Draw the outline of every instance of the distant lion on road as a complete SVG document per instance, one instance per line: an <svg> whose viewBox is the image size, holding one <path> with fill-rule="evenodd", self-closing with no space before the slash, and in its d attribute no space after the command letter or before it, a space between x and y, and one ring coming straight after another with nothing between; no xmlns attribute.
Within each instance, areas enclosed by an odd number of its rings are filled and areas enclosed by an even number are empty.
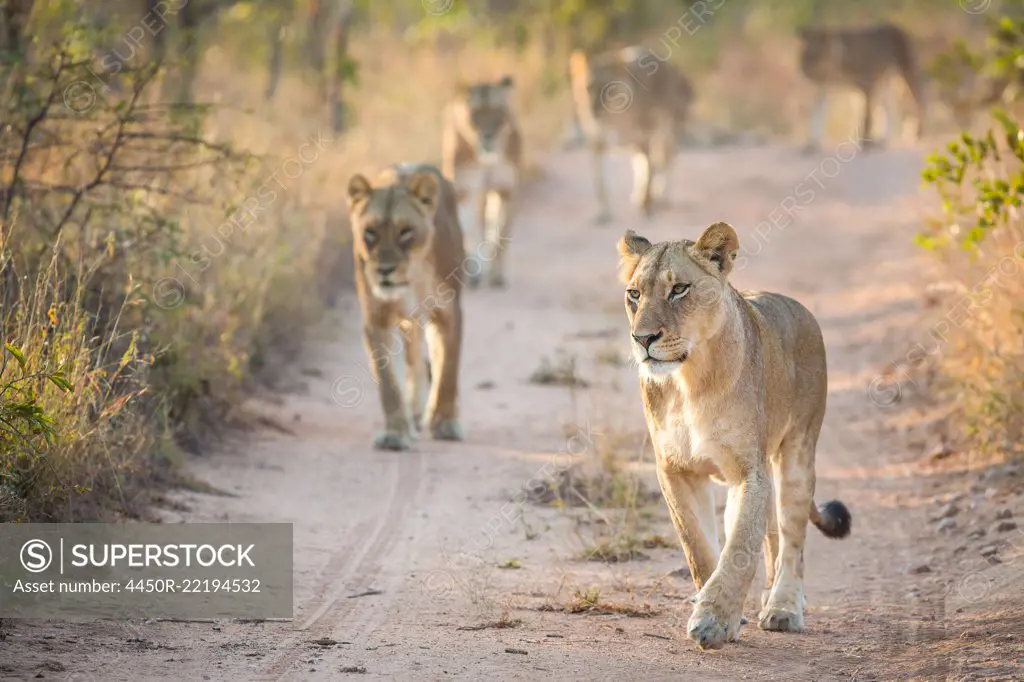
<svg viewBox="0 0 1024 682"><path fill-rule="evenodd" d="M887 22L859 28L804 27L797 30L801 42L800 67L805 77L817 86L817 92L811 115L809 140L806 148L810 151L820 148L824 135L827 111L828 89L835 86L855 87L863 93L865 100L863 125L859 134L868 144L872 143L872 113L879 90L885 83L886 78L895 72L904 79L915 101L918 111L916 136L920 138L923 133L927 107L925 86L918 66L915 48L908 34L898 26ZM894 110L891 93L886 94L887 139L892 137L894 126Z"/></svg>
<svg viewBox="0 0 1024 682"><path fill-rule="evenodd" d="M571 54L570 61L572 91L580 122L593 154L595 190L599 206L594 219L598 224L610 222L611 216L604 173L604 157L612 142L632 148L634 180L632 203L649 216L657 202L667 203L669 177L679 135L688 117L694 98L694 90L689 80L671 63L659 60L650 50L642 46L632 46L621 50L589 57L579 49Z"/></svg>
<svg viewBox="0 0 1024 682"><path fill-rule="evenodd" d="M400 164L384 170L373 183L359 173L349 180L347 199L352 227L357 295L362 310L364 343L379 390L386 428L373 440L377 449L408 450L417 424L430 431L435 439L461 440L463 436L458 417L458 388L462 335L461 281L459 275L466 259L453 188L436 167L424 164ZM407 388L400 387L394 363L404 348ZM430 358L429 369L423 355L424 329Z"/></svg>

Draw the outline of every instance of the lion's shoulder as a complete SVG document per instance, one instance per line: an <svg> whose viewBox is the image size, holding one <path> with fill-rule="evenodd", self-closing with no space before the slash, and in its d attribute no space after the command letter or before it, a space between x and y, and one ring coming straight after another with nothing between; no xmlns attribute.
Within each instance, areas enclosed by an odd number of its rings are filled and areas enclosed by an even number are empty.
<svg viewBox="0 0 1024 682"><path fill-rule="evenodd" d="M813 356L819 356L824 361L824 343L820 327L816 318L810 310L795 299L780 293L761 291L744 291L739 293L743 301L747 304L762 344L778 343L782 354L772 354L768 360L783 361L789 363L806 362Z"/></svg>

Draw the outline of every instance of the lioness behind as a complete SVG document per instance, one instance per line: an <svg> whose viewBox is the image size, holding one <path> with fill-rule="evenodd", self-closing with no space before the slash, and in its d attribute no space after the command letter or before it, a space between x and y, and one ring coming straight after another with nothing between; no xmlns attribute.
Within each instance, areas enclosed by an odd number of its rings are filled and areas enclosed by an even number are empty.
<svg viewBox="0 0 1024 682"><path fill-rule="evenodd" d="M693 86L676 67L655 57L651 51L641 46L634 46L588 58L582 51L575 51L569 59L573 95L579 119L593 154L595 189L599 206L594 221L600 224L611 220L604 170L604 157L613 142L633 150L634 186L631 201L647 215L651 215L656 202L666 203L670 172L679 134L688 117L694 98Z"/></svg>
<svg viewBox="0 0 1024 682"><path fill-rule="evenodd" d="M406 164L386 168L373 183L359 173L349 181L347 197L352 227L356 286L363 317L364 342L374 380L378 386L386 427L374 440L375 448L401 450L411 447L414 426L420 423L437 439L461 440L462 433L458 418L458 381L462 332L461 279L465 255L453 188L435 166ZM407 388L399 386L393 363L404 348ZM423 332L425 328L430 361L429 369L423 355Z"/></svg>
<svg viewBox="0 0 1024 682"><path fill-rule="evenodd" d="M872 133L872 113L880 88L888 85L887 78L895 72L904 79L917 105L917 138L923 134L927 105L925 88L918 65L915 49L908 35L899 27L890 23L880 23L872 26L853 28L837 28L815 27L797 29L801 44L800 66L804 75L818 87L812 110L808 151L820 148L823 139L828 105L828 88L838 86L855 87L863 93L865 100L863 126L859 136L869 144L875 142ZM890 140L894 131L894 117L893 94L890 89L885 95L886 113L886 141Z"/></svg>
<svg viewBox="0 0 1024 682"><path fill-rule="evenodd" d="M709 227L695 243L687 240L654 244L630 230L618 243L632 350L639 369L644 411L655 453L659 481L697 589L687 634L703 648L716 648L739 638L744 600L754 576L763 543L768 585L762 596L759 626L765 630L798 631L804 627L803 554L808 520L831 538L849 534L851 516L841 501L815 507L815 449L825 412L827 389L825 346L815 317L795 300L775 293L737 292L727 280L740 245L734 229L723 222ZM719 545L712 481L729 486L725 514L726 542Z"/></svg>
<svg viewBox="0 0 1024 682"><path fill-rule="evenodd" d="M446 109L442 134L442 170L454 184L461 212L460 221L467 235L477 235L468 239L467 248L472 263L468 268L469 284L476 287L486 268L489 285L500 288L506 286L505 251L509 240L513 205L520 181L522 157L522 140L512 104L513 80L509 75L495 82L479 82L460 85L456 96Z"/></svg>

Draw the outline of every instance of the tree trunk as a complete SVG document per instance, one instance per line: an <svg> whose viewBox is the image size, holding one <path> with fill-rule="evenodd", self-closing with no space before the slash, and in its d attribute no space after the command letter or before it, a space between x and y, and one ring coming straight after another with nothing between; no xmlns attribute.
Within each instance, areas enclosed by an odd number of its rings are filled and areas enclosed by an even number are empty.
<svg viewBox="0 0 1024 682"><path fill-rule="evenodd" d="M345 79L349 71L349 56L348 51L351 26L354 15L354 4L349 0L342 0L334 21L333 36L333 58L329 71L329 85L328 100L331 111L332 128L335 133L340 133L344 126L345 112L342 94Z"/></svg>

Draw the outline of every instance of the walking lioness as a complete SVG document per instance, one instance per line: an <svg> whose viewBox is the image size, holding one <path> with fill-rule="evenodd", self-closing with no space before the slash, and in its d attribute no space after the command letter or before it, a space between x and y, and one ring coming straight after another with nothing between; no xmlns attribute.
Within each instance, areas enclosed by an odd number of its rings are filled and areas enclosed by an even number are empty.
<svg viewBox="0 0 1024 682"><path fill-rule="evenodd" d="M460 221L467 235L474 234L478 237L468 239L467 248L471 263L467 266L469 285L477 286L486 268L489 285L504 288L506 281L504 260L511 226L512 204L519 186L522 157L522 142L512 104L513 80L509 75L496 82L481 82L460 85L455 99L448 107L445 115L442 141L443 171L454 184L460 208Z"/></svg>
<svg viewBox="0 0 1024 682"><path fill-rule="evenodd" d="M842 29L819 27L802 28L797 31L802 44L800 59L801 71L818 88L810 119L810 139L807 146L808 151L819 149L823 139L826 119L829 88L839 86L855 87L863 93L865 100L863 124L860 137L869 144L874 142L872 135L872 112L880 87L887 86L889 90L885 93L886 115L886 141L890 140L895 128L892 84L885 82L893 72L899 73L906 83L917 105L917 138L923 134L927 102L922 78L919 71L914 47L908 35L900 28L890 23L881 23L872 26Z"/></svg>
<svg viewBox="0 0 1024 682"><path fill-rule="evenodd" d="M604 171L604 157L613 141L633 151L634 186L631 201L647 215L652 213L655 202L667 203L667 188L678 136L687 119L694 97L693 89L688 79L670 63L660 60L649 50L641 46L634 46L589 58L581 51L574 51L570 58L570 72L573 96L580 121L593 155L595 189L599 206L593 220L599 224L608 223L612 217L608 199Z"/></svg>
<svg viewBox="0 0 1024 682"><path fill-rule="evenodd" d="M349 181L347 197L352 228L357 293L362 310L364 342L370 360L373 377L378 386L385 419L385 430L375 438L374 447L402 451L411 445L414 424L422 423L436 439L462 440L457 401L462 322L460 274L465 255L453 188L435 166L404 164L385 169L373 184L359 173ZM404 348L407 371L407 390L404 396L392 364ZM423 358L423 329L429 351L429 369Z"/></svg>
<svg viewBox="0 0 1024 682"><path fill-rule="evenodd" d="M738 293L727 280L740 245L733 227L718 222L706 229L696 243L688 240L653 244L631 230L618 242L633 355L638 365L646 421L655 450L659 481L697 589L687 634L703 648L716 648L739 638L743 605L763 542L768 585L763 594L759 625L765 630L798 631L804 626L803 553L808 519L828 537L843 538L850 532L851 517L843 503L834 500L817 509L813 501L815 448L825 412L827 389L825 347L814 315L796 301L776 293ZM726 541L720 553L712 481L729 486L725 515Z"/></svg>

